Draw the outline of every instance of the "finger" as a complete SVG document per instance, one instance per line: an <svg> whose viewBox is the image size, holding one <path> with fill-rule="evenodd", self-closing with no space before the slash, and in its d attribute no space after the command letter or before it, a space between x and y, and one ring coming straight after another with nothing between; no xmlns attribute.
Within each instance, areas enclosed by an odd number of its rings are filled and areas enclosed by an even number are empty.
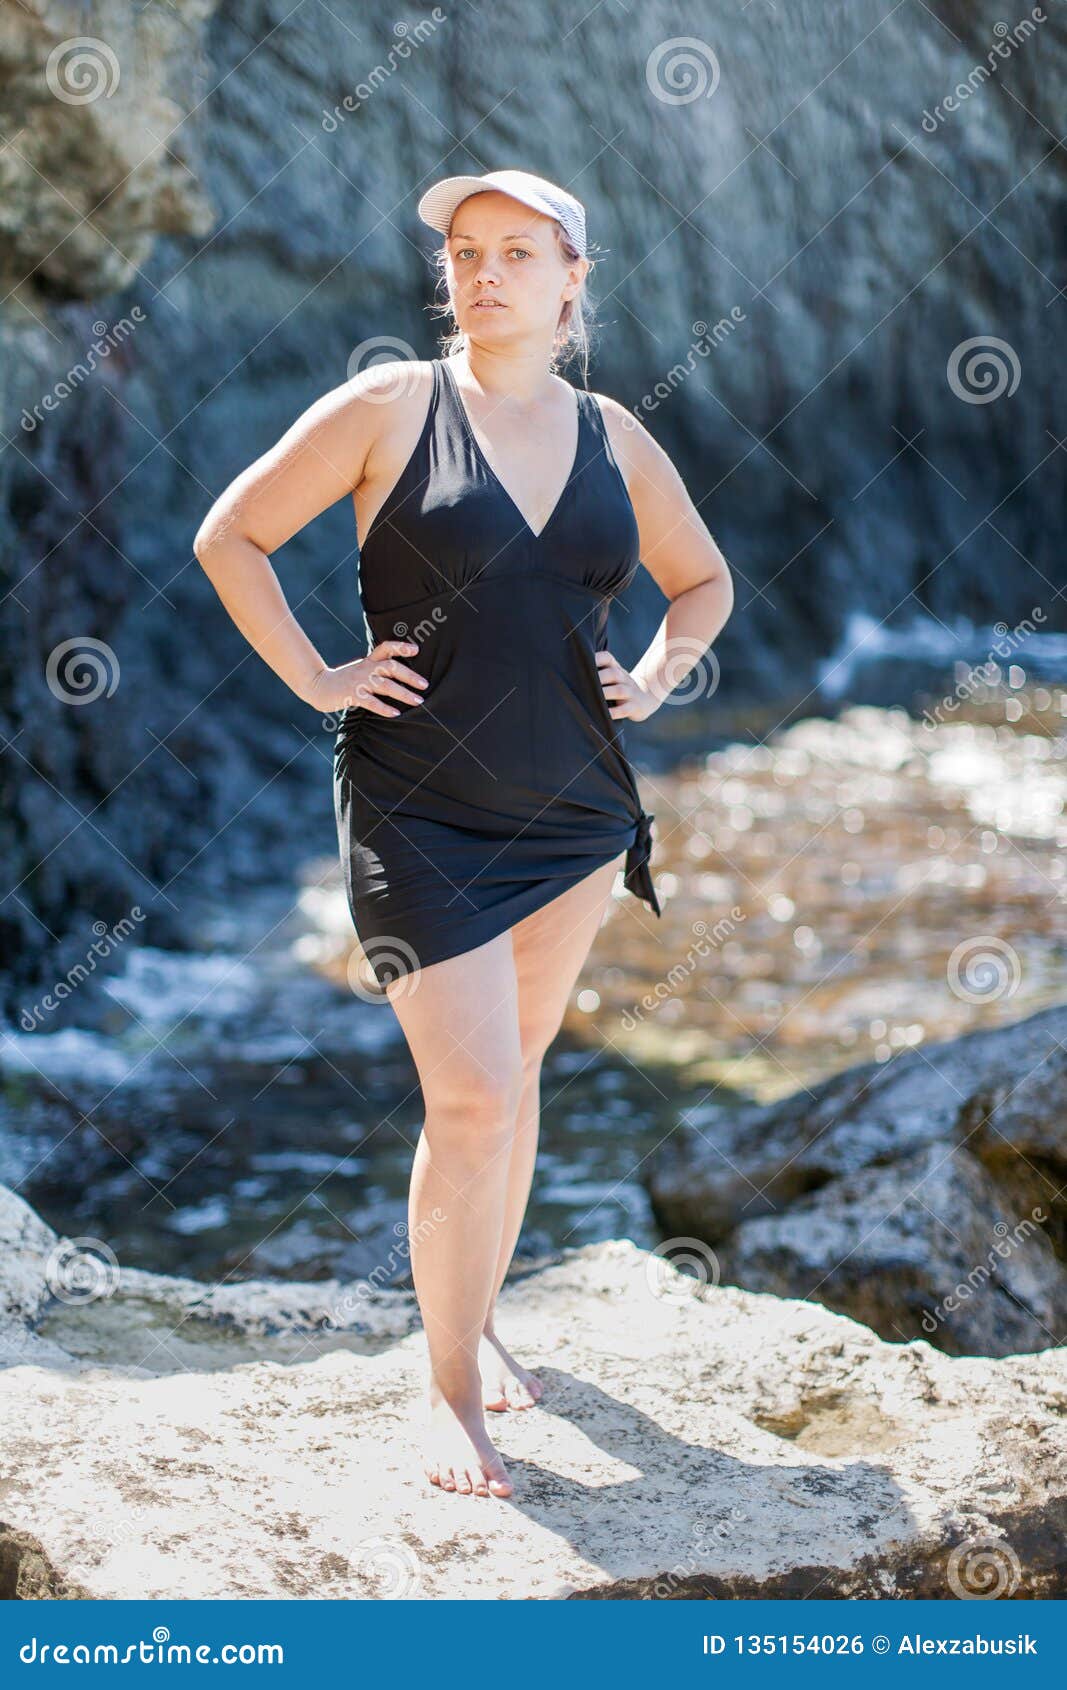
<svg viewBox="0 0 1067 1690"><path fill-rule="evenodd" d="M375 663L375 673L385 674L395 679L424 688L429 684L424 676L395 659L387 659Z"/></svg>
<svg viewBox="0 0 1067 1690"><path fill-rule="evenodd" d="M388 677L383 675L375 675L370 683L374 692L379 695L398 699L407 703L419 704L423 702L424 694L414 692Z"/></svg>
<svg viewBox="0 0 1067 1690"><path fill-rule="evenodd" d="M416 642L408 640L393 639L382 641L373 648L371 655L376 658L391 656L417 655L419 648Z"/></svg>
<svg viewBox="0 0 1067 1690"><path fill-rule="evenodd" d="M378 699L368 690L360 699L360 707L371 714L392 717L398 716L400 712L395 708L386 704L383 700Z"/></svg>

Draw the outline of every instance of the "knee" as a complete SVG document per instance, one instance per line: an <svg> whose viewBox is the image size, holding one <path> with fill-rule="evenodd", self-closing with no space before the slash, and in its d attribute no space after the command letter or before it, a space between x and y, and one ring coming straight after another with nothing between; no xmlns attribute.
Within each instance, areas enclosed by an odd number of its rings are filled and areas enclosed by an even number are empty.
<svg viewBox="0 0 1067 1690"><path fill-rule="evenodd" d="M427 1121L432 1117L436 1138L458 1147L468 1145L481 1151L510 1139L514 1129L524 1082L522 1064L517 1062L486 1067L476 1063L465 1069L463 1074L435 1084L426 1099Z"/></svg>
<svg viewBox="0 0 1067 1690"><path fill-rule="evenodd" d="M520 1038L524 1079L528 1081L534 1075L539 1073L545 1056L559 1030L562 1020L557 1020L550 1025L543 1022L524 1025L520 1031Z"/></svg>

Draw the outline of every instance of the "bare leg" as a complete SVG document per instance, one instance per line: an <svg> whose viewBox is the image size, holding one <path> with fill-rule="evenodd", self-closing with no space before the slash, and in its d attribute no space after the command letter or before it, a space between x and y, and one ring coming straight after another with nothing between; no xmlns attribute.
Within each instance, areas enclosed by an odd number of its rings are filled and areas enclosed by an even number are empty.
<svg viewBox="0 0 1067 1690"><path fill-rule="evenodd" d="M522 1086L522 1066L515 967L509 933L460 956L432 965L386 987L419 1072L426 1120L414 1157L409 1202L409 1238L413 1274L430 1356L430 1434L425 1469L432 1483L467 1494L507 1496L512 1492L506 1470L485 1429L478 1358L480 1338L492 1297L503 1232L510 1152Z"/></svg>
<svg viewBox="0 0 1067 1690"><path fill-rule="evenodd" d="M571 994L599 930L622 858L601 867L511 929L517 979L519 1032L522 1055L523 1087L510 1154L503 1228L481 1353L484 1406L495 1411L532 1406L542 1392L541 1382L510 1355L494 1329L495 1298L505 1279L527 1209L538 1146L542 1060L561 1024Z"/></svg>

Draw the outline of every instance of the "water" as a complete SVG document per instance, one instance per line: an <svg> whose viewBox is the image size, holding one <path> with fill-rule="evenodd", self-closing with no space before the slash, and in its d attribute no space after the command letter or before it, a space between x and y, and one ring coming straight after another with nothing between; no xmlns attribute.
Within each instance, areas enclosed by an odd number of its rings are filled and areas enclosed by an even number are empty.
<svg viewBox="0 0 1067 1690"><path fill-rule="evenodd" d="M657 829L654 863L664 918L618 891L545 1065L541 1153L520 1254L531 1263L562 1247L622 1235L649 1246L659 1238L641 1182L642 1164L684 1111L700 1103L704 1120L735 1107L738 1094L772 1101L859 1062L888 1060L895 1051L1025 1016L1064 997L1067 692L1010 666L996 683L917 699L912 710L863 706L791 723L762 743L737 741L641 783ZM414 1071L389 1005L365 1000L336 861L308 863L298 894L206 911L187 955L134 952L91 1028L12 1037L5 1048L6 1126L0 1137L0 1173L61 1232L106 1240L123 1264L210 1280L366 1278L394 1286L409 1283L404 1235L408 1174L422 1115Z"/></svg>

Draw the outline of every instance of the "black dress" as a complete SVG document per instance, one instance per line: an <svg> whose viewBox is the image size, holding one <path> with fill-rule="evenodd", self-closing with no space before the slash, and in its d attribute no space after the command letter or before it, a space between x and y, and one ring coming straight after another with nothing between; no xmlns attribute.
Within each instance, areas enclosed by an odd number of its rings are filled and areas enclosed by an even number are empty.
<svg viewBox="0 0 1067 1690"><path fill-rule="evenodd" d="M576 454L567 484L544 528L535 535L493 471L476 440L448 361L433 360L433 394L419 441L360 547L360 594L369 649L384 639L407 639L420 649L401 661L429 679L421 704L389 700L401 713L387 719L356 705L343 711L334 748L334 805L349 908L361 944L380 984L485 944L625 850L625 885L660 915L649 867L652 816L644 812L623 744L623 721L611 718L594 655L605 648L610 600L627 585L639 565L639 533L626 485L611 454L599 405L591 394L575 389L579 422Z"/></svg>

